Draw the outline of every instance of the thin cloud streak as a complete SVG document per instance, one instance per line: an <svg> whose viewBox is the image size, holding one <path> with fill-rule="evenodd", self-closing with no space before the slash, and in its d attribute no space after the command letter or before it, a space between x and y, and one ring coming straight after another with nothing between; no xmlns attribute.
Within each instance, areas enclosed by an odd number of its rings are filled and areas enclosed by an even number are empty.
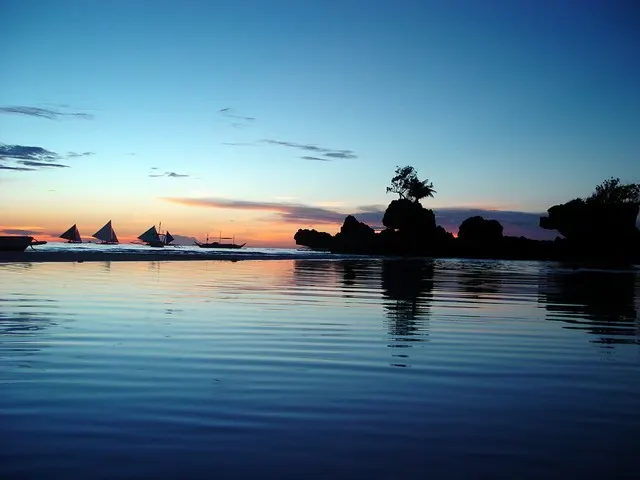
<svg viewBox="0 0 640 480"><path fill-rule="evenodd" d="M354 159L359 157L351 150L345 150L333 149L310 144L304 144L293 142L268 139L263 139L262 142L277 146L298 149L316 153L329 158L322 161L328 161L332 159ZM302 159L309 160L322 160L316 156L312 157L303 156Z"/></svg>
<svg viewBox="0 0 640 480"><path fill-rule="evenodd" d="M51 163L43 162L28 160L21 160L16 163L31 167L50 167L67 168L71 168L67 165L56 163Z"/></svg>
<svg viewBox="0 0 640 480"><path fill-rule="evenodd" d="M95 152L85 152L81 153L73 152L68 152L66 157L69 158L75 158L82 157L91 156L95 155Z"/></svg>
<svg viewBox="0 0 640 480"><path fill-rule="evenodd" d="M240 115L236 113L235 112L231 107L227 107L219 110L218 111L221 115L225 117L238 119L243 120L248 122L252 122L256 120L256 118L254 117Z"/></svg>
<svg viewBox="0 0 640 480"><path fill-rule="evenodd" d="M25 106L4 106L0 108L0 113L22 115L48 119L51 120L57 120L63 118L76 118L90 120L94 118L93 114L89 114L82 112L65 112L57 110Z"/></svg>
<svg viewBox="0 0 640 480"><path fill-rule="evenodd" d="M34 171L37 169L22 167L16 167L0 165L0 170L20 171Z"/></svg>
<svg viewBox="0 0 640 480"><path fill-rule="evenodd" d="M174 172L170 172L168 171L161 174L150 174L147 176L155 178L161 177L174 178L185 178L190 176L187 174L181 174ZM152 170L156 170L157 168L152 166Z"/></svg>

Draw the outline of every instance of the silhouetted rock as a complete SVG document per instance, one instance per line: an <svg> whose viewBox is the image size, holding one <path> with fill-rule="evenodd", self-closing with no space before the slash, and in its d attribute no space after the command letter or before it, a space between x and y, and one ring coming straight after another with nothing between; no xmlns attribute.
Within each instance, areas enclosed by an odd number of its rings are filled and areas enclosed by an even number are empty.
<svg viewBox="0 0 640 480"><path fill-rule="evenodd" d="M411 201L406 199L400 199L391 201L385 212L383 219L383 225L388 228L407 232L424 233L430 233L434 231L436 227L435 216L432 210L426 209L418 202Z"/></svg>
<svg viewBox="0 0 640 480"><path fill-rule="evenodd" d="M592 202L586 202L580 199L576 199L561 205L556 205L548 209L548 217L540 217L540 227L551 230L556 229L567 239L562 243L558 243L559 250L558 254L561 258L572 259L586 259L598 262L616 261L640 261L640 233L636 226L636 220L639 210L638 204L630 203L619 203L607 204Z"/></svg>
<svg viewBox="0 0 640 480"><path fill-rule="evenodd" d="M380 244L384 251L388 253L410 255L433 255L440 254L450 249L453 241L453 236L441 227L436 226L435 215L432 210L426 209L418 202L405 199L399 199L391 202L384 214L383 223L388 229L380 233Z"/></svg>
<svg viewBox="0 0 640 480"><path fill-rule="evenodd" d="M496 220L487 220L480 216L473 216L475 217L470 217L463 221L459 228L458 238L461 242L479 244L490 244L493 242L499 242L503 236L503 226Z"/></svg>
<svg viewBox="0 0 640 480"><path fill-rule="evenodd" d="M374 253L375 249L375 230L362 222L359 222L354 216L350 215L346 217L340 232L336 234L334 241L333 251L344 253Z"/></svg>
<svg viewBox="0 0 640 480"><path fill-rule="evenodd" d="M618 241L623 237L634 237L637 231L636 224L639 208L638 204L628 203L607 204L587 203L580 199L576 199L561 205L555 205L548 209L548 217L540 217L540 226L545 229L556 230L569 240L582 242L610 240Z"/></svg>
<svg viewBox="0 0 640 480"><path fill-rule="evenodd" d="M331 250L334 243L334 238L331 234L324 232L319 232L314 229L311 230L307 229L299 229L294 236L297 245L302 245L317 250Z"/></svg>

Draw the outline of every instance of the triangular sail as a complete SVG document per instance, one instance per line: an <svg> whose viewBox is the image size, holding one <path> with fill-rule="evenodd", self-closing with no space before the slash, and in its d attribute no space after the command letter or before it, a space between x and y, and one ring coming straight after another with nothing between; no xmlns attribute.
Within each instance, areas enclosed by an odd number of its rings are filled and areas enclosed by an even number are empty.
<svg viewBox="0 0 640 480"><path fill-rule="evenodd" d="M165 235L164 242L167 245L174 240L174 237L167 231Z"/></svg>
<svg viewBox="0 0 640 480"><path fill-rule="evenodd" d="M160 238L157 231L155 226L153 226L150 228L137 238L145 242L159 242Z"/></svg>
<svg viewBox="0 0 640 480"><path fill-rule="evenodd" d="M81 239L78 228L77 228L76 224L75 224L62 234L58 237L68 240L72 242L81 242Z"/></svg>
<svg viewBox="0 0 640 480"><path fill-rule="evenodd" d="M92 236L106 243L119 243L116 234L111 225L111 221L110 221L94 234Z"/></svg>

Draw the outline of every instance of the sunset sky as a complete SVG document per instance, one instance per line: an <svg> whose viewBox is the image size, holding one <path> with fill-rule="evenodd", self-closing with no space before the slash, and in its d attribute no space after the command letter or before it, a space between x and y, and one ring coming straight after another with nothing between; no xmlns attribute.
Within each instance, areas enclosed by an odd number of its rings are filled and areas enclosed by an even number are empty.
<svg viewBox="0 0 640 480"><path fill-rule="evenodd" d="M0 1L3 22L0 31L0 232L31 232L43 238L61 233L75 222L86 239L110 219L121 240L130 241L158 221L173 233L200 238L221 232L251 246L291 246L297 228L314 228L335 233L348 213L376 227L393 195L384 193L397 165L410 165L433 182L438 194L422 204L436 211L438 222L454 233L463 219L476 213L502 221L506 233L551 239L557 234L536 228L538 216L552 205L591 194L595 186L610 176L640 183L640 8L632 1L438 1L312 0L196 1Z"/></svg>

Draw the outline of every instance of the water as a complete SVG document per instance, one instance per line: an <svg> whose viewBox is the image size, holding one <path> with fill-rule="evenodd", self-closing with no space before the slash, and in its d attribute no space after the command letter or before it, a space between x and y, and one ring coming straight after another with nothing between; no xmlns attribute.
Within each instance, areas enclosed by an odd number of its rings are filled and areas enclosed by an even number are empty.
<svg viewBox="0 0 640 480"><path fill-rule="evenodd" d="M92 253L108 255L130 255L134 254L151 256L164 255L175 257L185 257L185 259L198 255L205 255L214 259L231 255L240 259L298 259L313 258L317 259L342 258L358 258L362 256L354 255L337 255L319 251L314 251L303 247L299 248L244 247L240 249L204 249L194 245L172 245L161 248L156 248L141 244L124 243L112 245L88 242L77 244L72 244L64 242L50 242L44 245L37 246L33 249L27 249L27 253L32 257L40 253L46 254L53 253L67 253L71 252L82 253Z"/></svg>
<svg viewBox="0 0 640 480"><path fill-rule="evenodd" d="M0 478L128 478L552 478L635 477L640 466L640 277L638 270L577 270L554 263L450 260L422 261L346 259L336 260L280 260L0 264Z"/></svg>

